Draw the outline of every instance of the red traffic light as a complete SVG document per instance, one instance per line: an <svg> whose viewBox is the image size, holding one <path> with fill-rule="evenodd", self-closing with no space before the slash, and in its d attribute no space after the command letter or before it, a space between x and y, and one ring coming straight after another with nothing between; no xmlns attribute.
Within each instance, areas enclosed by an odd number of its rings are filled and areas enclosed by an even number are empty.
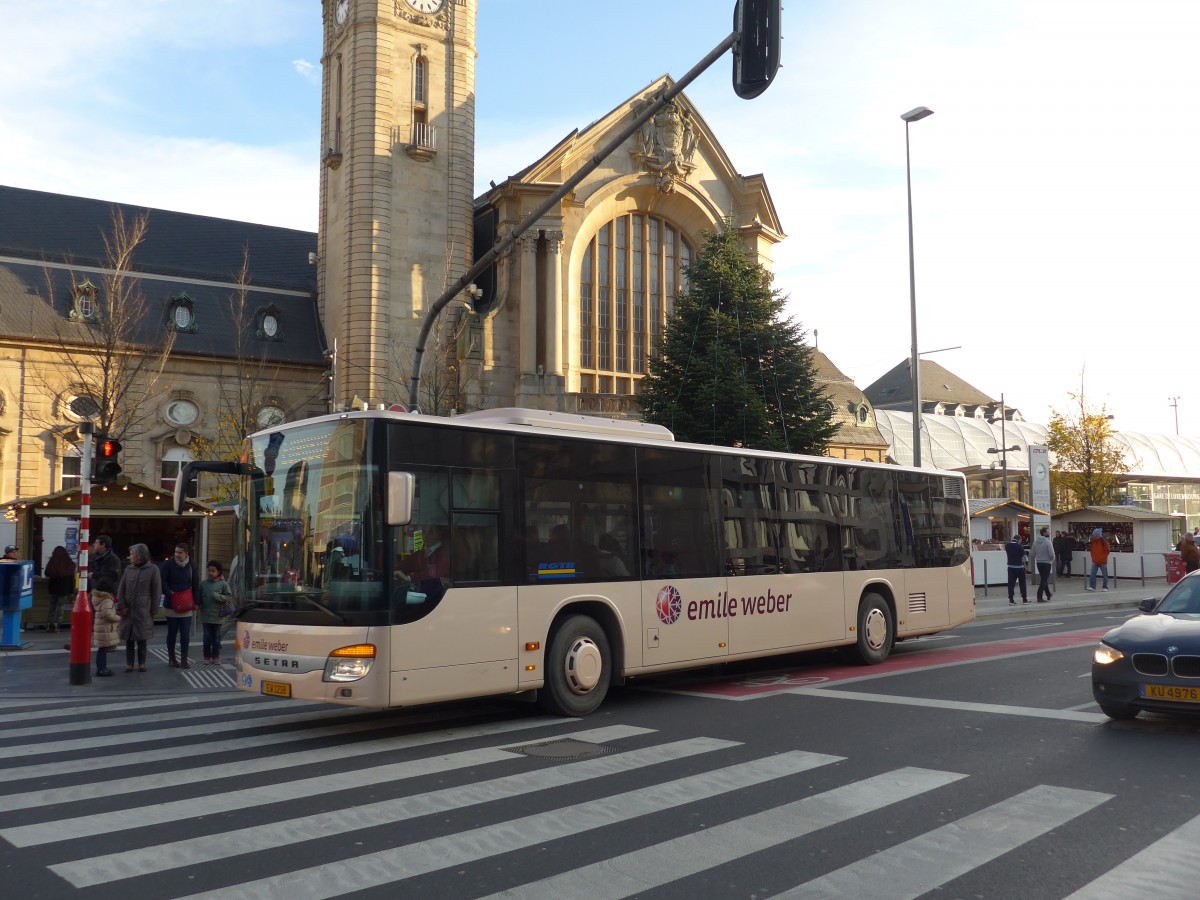
<svg viewBox="0 0 1200 900"><path fill-rule="evenodd" d="M96 435L96 462L94 475L91 480L96 484L108 484L113 482L121 472L122 468L117 459L122 448L121 442L104 435Z"/></svg>

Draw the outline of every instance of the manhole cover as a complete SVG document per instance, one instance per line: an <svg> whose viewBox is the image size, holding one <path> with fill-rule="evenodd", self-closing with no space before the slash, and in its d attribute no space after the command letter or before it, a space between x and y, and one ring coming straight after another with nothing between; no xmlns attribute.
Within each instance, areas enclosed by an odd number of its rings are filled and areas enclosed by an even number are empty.
<svg viewBox="0 0 1200 900"><path fill-rule="evenodd" d="M612 752L612 748L592 743L570 739L560 739L555 741L509 748L512 752L517 752L536 757L555 759L577 759L600 756Z"/></svg>

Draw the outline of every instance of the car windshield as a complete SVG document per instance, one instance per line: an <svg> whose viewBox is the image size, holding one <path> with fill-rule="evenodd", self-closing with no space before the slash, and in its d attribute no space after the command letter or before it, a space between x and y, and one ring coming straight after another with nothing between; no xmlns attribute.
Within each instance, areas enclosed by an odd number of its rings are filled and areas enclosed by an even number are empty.
<svg viewBox="0 0 1200 900"><path fill-rule="evenodd" d="M1157 611L1163 613L1182 615L1195 615L1200 616L1200 577L1187 577L1176 584L1163 600Z"/></svg>

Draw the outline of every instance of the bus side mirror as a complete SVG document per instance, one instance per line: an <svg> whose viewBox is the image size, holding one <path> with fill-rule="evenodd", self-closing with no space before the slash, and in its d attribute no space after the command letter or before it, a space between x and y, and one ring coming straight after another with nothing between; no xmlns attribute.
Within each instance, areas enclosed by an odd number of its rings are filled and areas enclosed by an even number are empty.
<svg viewBox="0 0 1200 900"><path fill-rule="evenodd" d="M411 522L412 514L412 504L415 488L415 479L412 473L404 472L389 472L387 479L387 525L406 525Z"/></svg>

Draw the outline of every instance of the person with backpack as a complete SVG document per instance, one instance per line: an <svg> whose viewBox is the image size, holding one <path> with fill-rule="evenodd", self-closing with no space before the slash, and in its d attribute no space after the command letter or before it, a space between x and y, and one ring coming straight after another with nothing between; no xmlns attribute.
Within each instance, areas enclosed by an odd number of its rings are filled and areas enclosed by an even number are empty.
<svg viewBox="0 0 1200 900"><path fill-rule="evenodd" d="M167 645L170 667L186 669L190 668L188 653L191 631L197 603L201 596L199 574L190 556L190 548L186 542L179 542L175 546L172 558L162 563L161 572L162 604L167 621ZM180 648L180 656L176 657L176 643L178 637Z"/></svg>

